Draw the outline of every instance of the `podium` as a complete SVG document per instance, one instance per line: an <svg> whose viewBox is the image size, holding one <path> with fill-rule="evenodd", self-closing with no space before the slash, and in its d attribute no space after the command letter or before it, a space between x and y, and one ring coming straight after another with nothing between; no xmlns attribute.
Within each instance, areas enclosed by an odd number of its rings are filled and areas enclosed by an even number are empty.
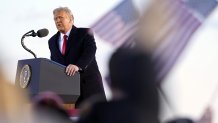
<svg viewBox="0 0 218 123"><path fill-rule="evenodd" d="M65 66L45 58L38 58L34 59L30 59L20 60L18 61L16 77L15 84L18 88L28 89L29 92L31 97L32 97L43 91L50 91L54 92L60 96L66 104L75 104L75 103L80 95L80 75L81 74L77 73L73 76L70 76L66 75L65 70Z"/></svg>

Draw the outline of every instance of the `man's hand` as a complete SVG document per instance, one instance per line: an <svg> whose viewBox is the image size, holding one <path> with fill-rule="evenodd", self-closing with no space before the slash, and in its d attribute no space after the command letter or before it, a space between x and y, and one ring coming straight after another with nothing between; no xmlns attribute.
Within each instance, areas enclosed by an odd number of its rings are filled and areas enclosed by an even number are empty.
<svg viewBox="0 0 218 123"><path fill-rule="evenodd" d="M75 74L76 71L77 73L79 69L80 68L75 65L71 64L70 64L66 67L66 71L64 71L68 74L67 75L71 76Z"/></svg>

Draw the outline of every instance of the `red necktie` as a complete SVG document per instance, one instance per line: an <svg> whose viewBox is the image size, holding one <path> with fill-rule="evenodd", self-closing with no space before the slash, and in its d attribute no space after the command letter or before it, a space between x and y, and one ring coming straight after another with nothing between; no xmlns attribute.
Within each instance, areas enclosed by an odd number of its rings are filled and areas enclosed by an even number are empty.
<svg viewBox="0 0 218 123"><path fill-rule="evenodd" d="M67 44L67 35L64 35L63 38L64 39L62 47L62 54L65 55L66 48Z"/></svg>

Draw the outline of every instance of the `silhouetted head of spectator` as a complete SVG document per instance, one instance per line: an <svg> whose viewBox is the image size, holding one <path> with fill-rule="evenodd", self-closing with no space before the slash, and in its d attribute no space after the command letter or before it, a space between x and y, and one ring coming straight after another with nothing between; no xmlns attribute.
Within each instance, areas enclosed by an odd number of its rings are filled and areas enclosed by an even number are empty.
<svg viewBox="0 0 218 123"><path fill-rule="evenodd" d="M194 123L191 119L185 118L179 118L177 119L171 120L166 123Z"/></svg>
<svg viewBox="0 0 218 123"><path fill-rule="evenodd" d="M73 122L70 119L70 117L66 110L64 108L62 99L59 96L52 92L43 92L33 98L33 108L34 110L36 115L35 115L37 119L35 119L40 121L38 122L45 122L49 120L56 123L56 122L60 122L64 123Z"/></svg>
<svg viewBox="0 0 218 123"><path fill-rule="evenodd" d="M64 104L62 100L58 95L53 92L49 91L44 92L40 93L33 98L33 102L35 107L39 106L54 107L58 107L63 108L63 104Z"/></svg>
<svg viewBox="0 0 218 123"><path fill-rule="evenodd" d="M115 51L110 60L109 64L109 68L110 80L109 84L113 92L113 89L119 90L123 92L125 98L136 104L133 105L140 105L140 107L148 112L155 117L158 113L159 105L159 99L157 90L155 86L155 78L156 76L154 72L154 67L150 54L147 53L142 50L134 48L130 49L131 48L121 48L116 51Z"/></svg>
<svg viewBox="0 0 218 123"><path fill-rule="evenodd" d="M110 79L109 85L113 88L115 88L121 90L128 96L132 96L135 98L142 98L141 96L146 94L145 92L149 93L152 91L156 90L155 85L155 79L154 66L151 60L151 58L149 54L138 49L122 48L121 48L116 51L115 52L112 56L109 63Z"/></svg>

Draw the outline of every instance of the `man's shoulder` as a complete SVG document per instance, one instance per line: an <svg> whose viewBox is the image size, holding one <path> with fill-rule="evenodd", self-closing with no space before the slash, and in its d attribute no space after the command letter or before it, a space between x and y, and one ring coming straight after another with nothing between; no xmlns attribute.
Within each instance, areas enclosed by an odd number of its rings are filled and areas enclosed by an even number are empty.
<svg viewBox="0 0 218 123"><path fill-rule="evenodd" d="M83 34L89 34L93 35L93 30L92 32L91 28L86 28L80 27L82 28L77 28L78 33Z"/></svg>
<svg viewBox="0 0 218 123"><path fill-rule="evenodd" d="M76 29L79 31L83 31L86 32L90 30L90 28L89 28L80 27Z"/></svg>
<svg viewBox="0 0 218 123"><path fill-rule="evenodd" d="M52 36L48 41L51 42L56 40L58 33L58 32Z"/></svg>

